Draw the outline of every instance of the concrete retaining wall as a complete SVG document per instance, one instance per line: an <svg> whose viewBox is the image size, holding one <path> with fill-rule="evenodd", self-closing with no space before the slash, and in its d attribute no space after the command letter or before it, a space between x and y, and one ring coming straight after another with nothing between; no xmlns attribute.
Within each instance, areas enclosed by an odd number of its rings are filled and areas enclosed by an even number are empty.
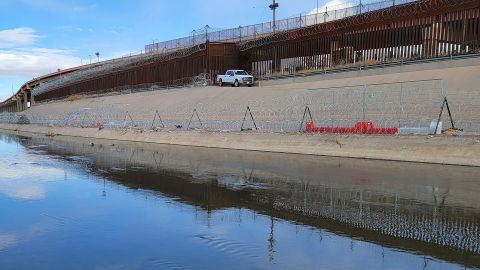
<svg viewBox="0 0 480 270"><path fill-rule="evenodd" d="M320 135L298 134L277 134L244 132L246 133L233 133L209 132L205 131L145 132L130 130L116 130L108 129L100 130L92 128L53 127L29 125L18 125L0 124L0 132L20 135L37 134L43 134L47 136L65 136L115 140L189 146L270 152L357 158L428 163L473 166L480 166L480 136L450 137L440 136L436 137L426 136L373 136L351 135Z"/></svg>

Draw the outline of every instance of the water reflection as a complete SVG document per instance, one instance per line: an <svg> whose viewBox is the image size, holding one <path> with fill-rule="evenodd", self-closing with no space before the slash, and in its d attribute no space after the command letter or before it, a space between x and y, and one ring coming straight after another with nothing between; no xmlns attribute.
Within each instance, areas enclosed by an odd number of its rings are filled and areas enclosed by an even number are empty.
<svg viewBox="0 0 480 270"><path fill-rule="evenodd" d="M16 242L16 238L14 235L4 234L0 234L0 252L3 250L5 250L12 247L13 246L15 246Z"/></svg>
<svg viewBox="0 0 480 270"><path fill-rule="evenodd" d="M20 159L15 159L20 156L18 151L22 152L24 150L21 150L3 145L2 150L4 155L0 156L0 193L12 198L22 200L42 200L45 196L45 190L42 182L47 182L64 174L64 172L55 167L51 167L35 162L35 159L27 155L24 156ZM38 147L30 147L32 152L37 151L37 153L44 153L44 151L33 150Z"/></svg>
<svg viewBox="0 0 480 270"><path fill-rule="evenodd" d="M60 179L68 172L82 179L89 178L96 183L97 195L101 200L119 202L119 197L128 197L119 204L126 209L123 217L114 216L108 223L120 222L127 223L124 219L139 216L175 235L167 237L170 241L190 241L193 246L207 248L222 255L219 261L231 266L232 258L242 258L245 262L231 268L261 268L277 265L287 268L319 268L323 267L356 268L396 267L422 269L453 267L455 263L471 267L479 265L480 242L479 225L480 199L477 195L480 187L478 180L479 170L475 168L355 160L233 151L99 141L58 139L4 137L4 141L16 140L24 147L25 155L35 160L51 159L44 179ZM164 268L185 267L186 260L199 262L200 258L190 254L182 260L172 255L176 260L165 260L168 256L148 259L148 265L135 266L139 268L159 267ZM135 194L142 194L142 199L153 204L154 212L146 212L147 204L117 191L122 185ZM194 222L205 226L200 229L179 213L187 212L190 205L194 214ZM166 221L172 228L158 221L157 211L162 211L162 217L175 221ZM7 185L1 193L10 194L15 188ZM148 230L144 234L165 239ZM54 216L58 220L68 223L70 219ZM372 251L379 257L370 258ZM258 263L266 258L268 264ZM111 235L111 239L125 236ZM84 227L83 233L90 234Z"/></svg>
<svg viewBox="0 0 480 270"><path fill-rule="evenodd" d="M4 183L0 183L0 192L12 198L26 200L39 200L45 198L45 191L42 186L38 186L32 185L25 183L10 183L8 184Z"/></svg>

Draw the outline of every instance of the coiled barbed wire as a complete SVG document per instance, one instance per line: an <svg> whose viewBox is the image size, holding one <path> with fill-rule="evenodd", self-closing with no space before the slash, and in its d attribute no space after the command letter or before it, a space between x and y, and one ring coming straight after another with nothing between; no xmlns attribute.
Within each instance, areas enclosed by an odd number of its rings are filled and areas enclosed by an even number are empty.
<svg viewBox="0 0 480 270"><path fill-rule="evenodd" d="M94 66L93 68L89 67L60 77L56 79L41 84L33 90L34 96L49 92L67 85L73 84L77 82L85 80L85 78L100 77L104 75L129 69L133 67L145 65L150 63L173 60L179 58L186 57L198 52L206 50L206 44L200 44L195 46L172 52L164 53L157 53L159 52L137 55L118 59Z"/></svg>

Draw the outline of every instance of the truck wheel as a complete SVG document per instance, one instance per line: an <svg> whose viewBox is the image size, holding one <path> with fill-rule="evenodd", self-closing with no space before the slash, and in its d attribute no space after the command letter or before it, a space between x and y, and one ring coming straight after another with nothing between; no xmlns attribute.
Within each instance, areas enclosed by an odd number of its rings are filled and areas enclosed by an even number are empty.
<svg viewBox="0 0 480 270"><path fill-rule="evenodd" d="M220 79L218 83L218 84L221 88L223 85L223 81Z"/></svg>
<svg viewBox="0 0 480 270"><path fill-rule="evenodd" d="M240 85L238 80L235 80L234 85L234 87L239 87Z"/></svg>

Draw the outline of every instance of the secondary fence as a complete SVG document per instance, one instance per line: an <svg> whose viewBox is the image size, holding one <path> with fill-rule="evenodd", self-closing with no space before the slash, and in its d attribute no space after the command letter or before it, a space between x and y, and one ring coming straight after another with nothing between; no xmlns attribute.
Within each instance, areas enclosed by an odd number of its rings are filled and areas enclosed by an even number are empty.
<svg viewBox="0 0 480 270"><path fill-rule="evenodd" d="M59 126L92 127L151 130L181 130L202 129L225 132L234 131L257 130L263 132L285 133L305 131L308 123L322 129L324 133L363 133L434 134L436 129L440 131L454 126L470 133L480 134L480 99L477 92L469 91L450 93L445 91L442 80L425 80L337 87L290 90L286 93L276 92L252 94L254 89L240 90L223 95L219 95L212 90L203 88L182 89L191 93L179 94L179 90L166 90L145 93L148 95L155 95L155 102L147 101L144 105L132 107L129 111L123 105L90 103L88 108L77 108L67 112L62 111L56 112L31 109L23 115L33 124ZM0 122L14 123L19 120L20 114L11 114L5 113L0 115ZM444 103L446 98L452 115L451 119ZM389 132L375 131L373 130L389 130ZM216 94L210 98L207 93ZM444 112L440 114L443 105Z"/></svg>
<svg viewBox="0 0 480 270"><path fill-rule="evenodd" d="M89 68L83 69L67 75L59 77L41 84L35 88L34 95L39 96L46 93L51 92L60 88L70 86L76 84L85 80L85 78L100 77L134 68L143 66L147 64L163 62L186 57L202 51L206 51L206 44L199 44L199 45L191 47L187 49L168 53L157 53L136 55L128 57L115 59L103 62ZM163 82L169 85L175 85L174 81Z"/></svg>
<svg viewBox="0 0 480 270"><path fill-rule="evenodd" d="M164 51L168 51L204 43L207 41L214 42L240 42L253 40L271 35L277 32L283 32L302 28L314 25L337 20L352 16L358 15L369 12L417 1L418 0L385 0L366 4L360 3L354 6L349 6L344 4L332 7L326 7L325 10L317 10L312 14L302 14L293 17L272 22L268 22L216 31L212 31L208 25L205 28L192 31L192 36L146 45L145 52Z"/></svg>

